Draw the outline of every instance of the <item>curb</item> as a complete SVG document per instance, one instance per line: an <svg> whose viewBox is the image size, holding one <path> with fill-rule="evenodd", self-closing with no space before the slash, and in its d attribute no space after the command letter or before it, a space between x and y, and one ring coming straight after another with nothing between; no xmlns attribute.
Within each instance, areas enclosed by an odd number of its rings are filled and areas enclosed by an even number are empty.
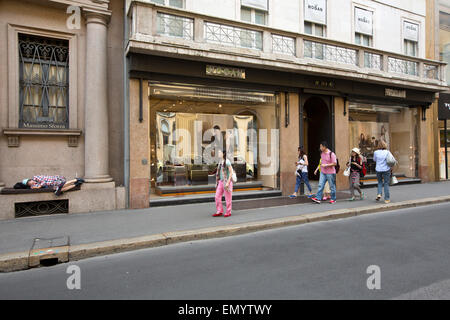
<svg viewBox="0 0 450 320"><path fill-rule="evenodd" d="M161 246L177 243L230 236L283 227L297 225L314 222L334 220L361 215L415 207L441 203L450 201L450 195L438 197L404 201L396 203L383 204L354 208L332 210L319 213L312 213L273 219L230 225L205 228L183 231L176 231L130 238L97 242L87 244L73 245L69 246L69 261L75 261L92 257ZM0 254L0 272L8 272L29 269L29 251Z"/></svg>

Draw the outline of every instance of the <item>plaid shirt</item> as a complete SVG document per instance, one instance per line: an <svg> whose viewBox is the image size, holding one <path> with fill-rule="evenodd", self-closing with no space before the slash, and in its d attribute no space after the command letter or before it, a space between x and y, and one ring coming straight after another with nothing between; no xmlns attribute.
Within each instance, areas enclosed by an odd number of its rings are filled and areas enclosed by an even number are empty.
<svg viewBox="0 0 450 320"><path fill-rule="evenodd" d="M66 181L65 177L59 176L58 175L54 176L45 176L41 175L39 176L35 176L31 179L36 182L35 188L59 187L59 186L64 184Z"/></svg>

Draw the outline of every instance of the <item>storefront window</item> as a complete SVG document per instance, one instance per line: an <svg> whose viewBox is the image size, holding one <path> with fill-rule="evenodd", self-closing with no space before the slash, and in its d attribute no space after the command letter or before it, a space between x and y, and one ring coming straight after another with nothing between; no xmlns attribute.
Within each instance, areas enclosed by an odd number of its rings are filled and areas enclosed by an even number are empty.
<svg viewBox="0 0 450 320"><path fill-rule="evenodd" d="M440 179L448 179L448 175L450 174L450 130L449 121L439 120L439 142L440 140L439 149L439 157ZM447 159L446 155L445 144L447 144ZM445 132L447 136L445 139Z"/></svg>
<svg viewBox="0 0 450 320"><path fill-rule="evenodd" d="M244 184L258 189L278 189L278 123L274 93L254 92L241 90L182 85L152 83L150 87L150 111L151 175L152 194L161 195L163 188L176 187L180 194L192 192L193 186L200 186L199 190L211 192L215 187L215 173L219 160L219 150L227 150L227 158L231 161L238 180L235 185L235 189Z"/></svg>
<svg viewBox="0 0 450 320"><path fill-rule="evenodd" d="M386 142L389 149L398 161L399 165L395 170L396 176L401 177L401 176L413 178L418 176L417 122L418 114L417 109L391 106L380 106L356 103L351 103L349 107L349 128L350 148L358 147L367 160L367 168L368 174L375 174L375 164L373 160L373 153L378 148L380 140Z"/></svg>

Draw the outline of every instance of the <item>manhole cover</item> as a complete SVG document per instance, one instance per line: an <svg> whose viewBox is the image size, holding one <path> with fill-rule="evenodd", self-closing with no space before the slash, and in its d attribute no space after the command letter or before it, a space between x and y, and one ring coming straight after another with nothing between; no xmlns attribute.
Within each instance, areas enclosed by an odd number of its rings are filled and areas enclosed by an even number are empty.
<svg viewBox="0 0 450 320"><path fill-rule="evenodd" d="M69 236L60 236L62 237L48 238L36 238L33 240L33 244L29 252L28 261L29 267L35 267L41 265L53 265L59 263L68 262L69 258L68 252L70 244L70 240Z"/></svg>

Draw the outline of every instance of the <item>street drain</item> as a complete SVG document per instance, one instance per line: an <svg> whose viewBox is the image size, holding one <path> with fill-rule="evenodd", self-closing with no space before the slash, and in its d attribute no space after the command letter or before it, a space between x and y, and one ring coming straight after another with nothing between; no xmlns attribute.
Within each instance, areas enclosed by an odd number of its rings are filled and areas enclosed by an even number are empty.
<svg viewBox="0 0 450 320"><path fill-rule="evenodd" d="M58 264L59 260L58 258L41 258L40 261L40 265L45 267L52 266Z"/></svg>
<svg viewBox="0 0 450 320"><path fill-rule="evenodd" d="M51 266L69 261L69 254L70 238L67 236L61 236L63 237L47 238L35 238L32 246L29 252L28 259L28 263L29 267L47 266Z"/></svg>

